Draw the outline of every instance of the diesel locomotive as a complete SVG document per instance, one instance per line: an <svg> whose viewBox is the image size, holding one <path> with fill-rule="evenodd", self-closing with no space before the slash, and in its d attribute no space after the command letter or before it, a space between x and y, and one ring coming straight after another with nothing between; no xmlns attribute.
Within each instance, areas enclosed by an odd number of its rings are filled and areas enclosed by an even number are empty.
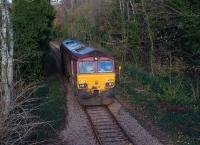
<svg viewBox="0 0 200 145"><path fill-rule="evenodd" d="M68 40L63 41L60 47L61 57L63 70L64 74L68 77L69 81L73 87L74 92L77 97L79 102L83 105L107 105L113 103L114 92L113 90L115 86L116 77L115 70L115 65L114 58L106 52L99 49L90 47L80 41L71 39L66 39Z"/></svg>

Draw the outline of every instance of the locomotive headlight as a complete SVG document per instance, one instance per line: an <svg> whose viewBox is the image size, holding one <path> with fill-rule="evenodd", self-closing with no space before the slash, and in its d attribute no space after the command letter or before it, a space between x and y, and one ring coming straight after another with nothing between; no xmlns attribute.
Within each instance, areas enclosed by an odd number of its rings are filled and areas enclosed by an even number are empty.
<svg viewBox="0 0 200 145"><path fill-rule="evenodd" d="M83 84L79 84L79 87L82 88L86 88L87 86L87 84L85 83Z"/></svg>
<svg viewBox="0 0 200 145"><path fill-rule="evenodd" d="M104 85L106 85L106 87L110 87L114 86L114 83L112 82L108 82Z"/></svg>

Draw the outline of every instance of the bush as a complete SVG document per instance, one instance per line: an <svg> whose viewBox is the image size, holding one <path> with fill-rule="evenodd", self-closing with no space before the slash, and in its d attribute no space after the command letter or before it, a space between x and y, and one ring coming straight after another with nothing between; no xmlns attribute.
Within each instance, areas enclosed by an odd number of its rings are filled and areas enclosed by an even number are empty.
<svg viewBox="0 0 200 145"><path fill-rule="evenodd" d="M158 101L176 105L195 105L193 104L197 101L196 98L198 97L192 97L192 95L193 91L191 87L191 82L193 85L192 79L188 77L178 78L180 77L171 76L173 77L168 76L162 77L157 75L153 76L153 75L140 68L136 68L133 66L129 64L126 64L125 67L125 72L127 72L127 75L133 79L138 81L138 83L144 86L148 89L154 94Z"/></svg>
<svg viewBox="0 0 200 145"><path fill-rule="evenodd" d="M42 88L38 89L36 93L34 94L41 100L37 103L40 104L37 111L35 113L38 117L39 115L40 120L48 123L49 124L44 127L46 128L38 128L34 138L38 138L36 139L38 140L49 137L55 137L55 130L60 128L65 118L65 96L64 92L62 88L61 82L55 77L50 77L47 82Z"/></svg>
<svg viewBox="0 0 200 145"><path fill-rule="evenodd" d="M43 71L44 59L47 53L48 48L48 44L50 40L53 29L53 24L54 14L53 7L50 5L48 0L35 0L31 1L23 0L15 0L13 1L12 10L12 20L14 28L15 36L15 59L16 57L18 61L16 68L17 75L15 76L25 79L30 82L38 80L43 76Z"/></svg>

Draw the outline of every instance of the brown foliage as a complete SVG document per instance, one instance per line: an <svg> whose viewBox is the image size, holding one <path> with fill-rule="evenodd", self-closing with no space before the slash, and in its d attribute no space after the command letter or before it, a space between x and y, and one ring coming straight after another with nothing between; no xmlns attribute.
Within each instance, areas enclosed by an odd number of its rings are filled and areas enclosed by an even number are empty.
<svg viewBox="0 0 200 145"><path fill-rule="evenodd" d="M38 98L33 98L32 95L36 90L37 89L39 84L34 83L24 87L25 85L21 81L16 84L17 89L15 99L12 101L10 106L9 107L9 114L4 114L2 110L2 101L0 101L0 144L3 145L7 145L24 144L27 137L31 134L34 129L35 128L41 125L43 125L46 123L38 121L38 117L33 115L32 111L38 108L33 106L34 102L38 100Z"/></svg>

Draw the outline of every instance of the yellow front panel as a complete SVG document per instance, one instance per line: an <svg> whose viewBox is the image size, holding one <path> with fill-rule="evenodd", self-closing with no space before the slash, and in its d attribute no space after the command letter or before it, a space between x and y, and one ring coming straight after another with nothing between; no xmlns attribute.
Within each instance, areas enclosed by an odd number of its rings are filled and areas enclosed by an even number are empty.
<svg viewBox="0 0 200 145"><path fill-rule="evenodd" d="M79 90L79 84L83 84L86 83L87 85L87 89L88 91L96 89L102 91L107 90L105 89L109 89L105 87L106 82L113 82L115 85L115 73L97 73L99 74L95 73L97 74L78 74L77 77L77 85ZM112 89L114 87L113 85Z"/></svg>

